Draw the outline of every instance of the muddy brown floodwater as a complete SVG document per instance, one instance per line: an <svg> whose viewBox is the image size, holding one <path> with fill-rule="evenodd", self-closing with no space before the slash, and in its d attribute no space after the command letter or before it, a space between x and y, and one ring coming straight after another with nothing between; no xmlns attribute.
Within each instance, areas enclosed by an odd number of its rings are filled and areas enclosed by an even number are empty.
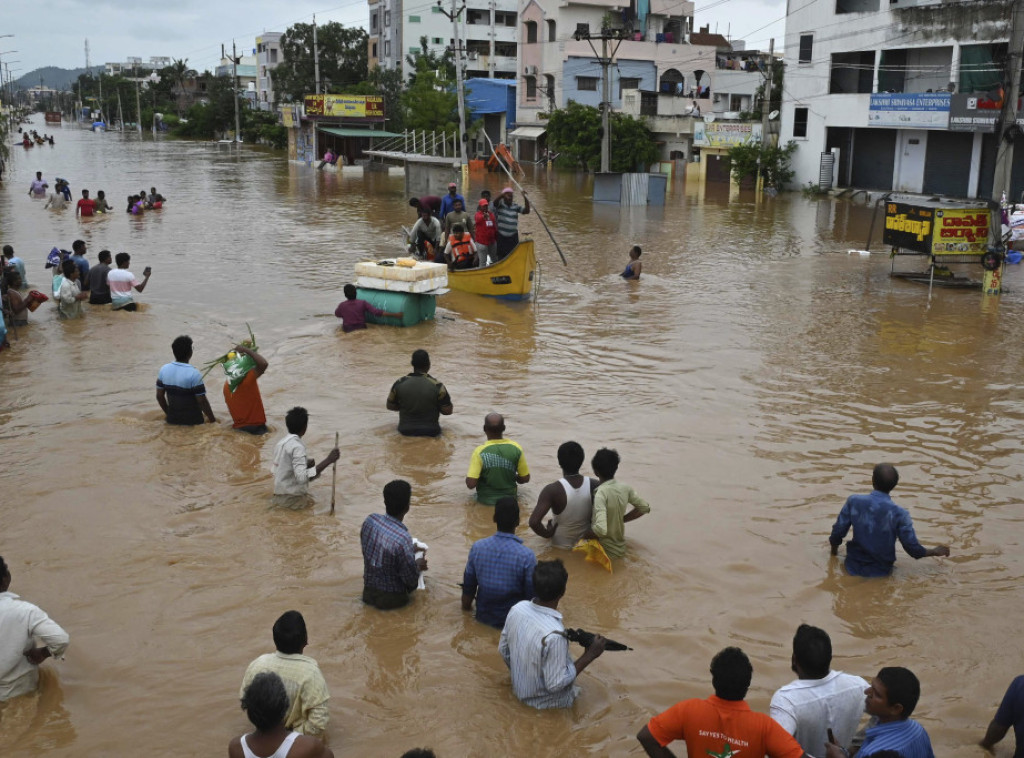
<svg viewBox="0 0 1024 758"><path fill-rule="evenodd" d="M46 251L82 237L91 250L130 251L136 272L151 264L154 275L137 314L90 310L80 322L61 323L46 305L0 361L0 552L12 566L15 592L42 607L72 635L66 661L45 663L42 690L0 709L0 756L222 756L229 739L248 728L236 695L247 662L272 648L271 624L285 609L300 609L332 694L329 739L337 755L394 757L419 744L443 757L640 755L634 735L650 716L680 699L710 694L709 658L726 644L743 646L753 660L752 707L766 711L772 691L790 680L790 640L801 621L830 631L838 668L870 678L883 665L907 665L923 680L918 713L940 756L981 755L975 746L1022 659L1022 538L1024 287L1020 270L1009 270L1002 298L938 289L929 308L925 287L888 278L888 257L847 255L863 244L871 212L861 205L789 195L761 204L712 189L704 198L676 183L665 209L592 206L588 177L538 171L523 180L570 258L564 268L533 215L522 223L536 238L543 271L537 302L511 305L454 292L441 298L434 322L342 335L332 314L357 259L395 254L398 229L410 216L402 177L321 174L259 149L85 132L65 126L52 148L16 149L0 192L0 237L27 261L30 283L44 290ZM537 713L516 703L497 649L498 634L460 611L458 584L470 543L493 532L490 509L473 504L462 481L486 411L504 412L509 436L523 444L534 478L522 488L523 538L541 557L562 556L571 575L562 608L568 625L600 631L636 648L603 656L581 676L582 694L572 710ZM567 439L620 450L620 476L652 502L652 515L628 526L629 554L611 574L548 547L524 526L542 485L557 478L556 447ZM260 382L273 433L257 439L231 431L216 375L207 383L220 424L191 429L166 427L154 399L154 379L178 333L194 337L198 364L226 351L250 323L271 366ZM893 578L869 581L845 576L826 548L828 531L847 494L868 491L871 465L893 461L903 476L895 500L911 510L922 543L951 545L952 558L914 561L901 553ZM431 546L428 588L406 609L384 614L362 606L359 525L382 507L381 487L396 476L413 483L410 531ZM319 459L341 432L337 515L328 516L329 476L312 486L318 508L304 513L268 511L271 453L289 406L310 408L310 453ZM422 346L456 405L439 439L403 439L384 405L388 389ZM83 222L25 196L34 171L107 194L116 212ZM154 185L170 199L165 209L136 218L123 213L125 195ZM644 280L632 285L618 279L632 243L643 245ZM491 175L475 179L470 194L503 186Z"/></svg>

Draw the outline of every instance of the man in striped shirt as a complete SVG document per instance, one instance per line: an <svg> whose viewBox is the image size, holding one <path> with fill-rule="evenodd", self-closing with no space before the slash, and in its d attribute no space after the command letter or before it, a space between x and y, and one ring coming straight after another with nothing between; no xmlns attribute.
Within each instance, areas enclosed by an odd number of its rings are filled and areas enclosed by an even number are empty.
<svg viewBox="0 0 1024 758"><path fill-rule="evenodd" d="M530 202L524 191L523 198L525 204L521 206L513 202L513 191L511 187L506 187L498 198L493 204L493 211L495 215L497 224L496 251L491 262L496 262L507 256L519 244L518 223L518 216L530 213Z"/></svg>
<svg viewBox="0 0 1024 758"><path fill-rule="evenodd" d="M561 614L556 609L565 592L568 575L561 560L539 561L533 573L534 600L518 602L508 614L499 642L499 651L510 671L513 690L518 699L527 705L540 709L570 707L580 692L574 681L586 667L604 652L606 639L597 634L591 644L575 662L570 654Z"/></svg>
<svg viewBox="0 0 1024 758"><path fill-rule="evenodd" d="M935 758L928 734L920 724L910 718L917 704L920 694L920 682L912 672L902 667L886 667L881 669L865 692L865 712L873 718L865 734L863 743L856 758L865 758L888 751L895 751L903 758ZM844 758L847 752L836 744L828 744L826 754L828 758Z"/></svg>

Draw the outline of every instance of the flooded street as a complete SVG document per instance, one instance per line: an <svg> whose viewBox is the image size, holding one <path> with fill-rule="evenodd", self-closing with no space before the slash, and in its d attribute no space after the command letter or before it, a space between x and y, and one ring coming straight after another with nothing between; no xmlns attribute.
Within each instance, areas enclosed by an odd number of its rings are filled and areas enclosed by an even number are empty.
<svg viewBox="0 0 1024 758"><path fill-rule="evenodd" d="M72 636L65 662L47 662L41 692L0 707L1 756L220 755L249 725L236 696L247 663L272 648L271 625L288 608L305 614L310 645L331 689L329 739L336 755L395 757L414 746L432 746L439 757L643 755L634 736L650 717L681 699L710 695L709 659L725 645L741 645L755 665L750 705L765 712L774 689L788 682L792 634L801 621L831 633L837 668L871 678L882 665L904 665L921 677L918 712L939 756L982 756L978 743L1012 677L1021 673L1024 403L1019 382L1024 354L1024 272L1010 266L1001 298L937 289L890 279L888 255L847 255L865 243L870 207L791 194L765 203L715 187L704 198L677 182L665 209L594 206L589 177L539 171L522 180L570 261L564 268L534 214L520 223L536 239L541 275L537 301L510 305L455 291L440 298L437 320L406 329L378 327L344 336L333 313L358 259L396 255L399 227L412 219L402 176L319 173L261 149L86 132L65 125L52 147L16 148L0 191L0 243L15 245L33 287L47 292L46 252L83 238L92 264L101 249L132 254L132 270L154 269L137 314L88 307L83 320L62 323L46 303L0 359L0 552L12 567L12 591L41 607ZM536 712L515 701L493 631L460 611L460 580L470 544L494 531L491 508L475 505L463 481L487 411L503 412L509 436L524 447L533 480L521 488L522 538L541 557L563 557L571 577L561 608L567 625L601 632L636 649L602 656L580 676L582 695L568 712ZM623 456L618 475L651 503L653 513L627 527L628 553L611 574L548 546L525 526L541 487L559 477L555 449L572 438L591 455L605 445ZM248 321L270 366L260 383L272 433L259 439L231 431L218 370L206 379L218 425L169 428L154 399L155 378L177 334L192 336L197 366L223 353L245 334ZM952 557L915 561L900 551L894 576L880 581L848 577L827 549L830 527L848 494L870 491L871 466L884 459L901 470L894 500L910 510L923 545L949 544ZM366 515L383 510L381 487L395 477L414 486L408 529L430 546L427 588L406 609L385 613L363 607L359 527ZM337 513L329 516L330 476L310 486L318 507L306 513L269 510L272 446L284 433L284 413L296 404L311 411L307 448L318 461L341 432ZM456 406L438 439L401 438L385 396L422 346ZM69 179L72 191L104 189L114 212L89 220L47 210L25 193L36 170ZM126 215L125 196L153 186L169 200L162 212ZM633 284L619 279L631 244L643 246L643 279ZM505 186L491 175L475 177L466 197Z"/></svg>

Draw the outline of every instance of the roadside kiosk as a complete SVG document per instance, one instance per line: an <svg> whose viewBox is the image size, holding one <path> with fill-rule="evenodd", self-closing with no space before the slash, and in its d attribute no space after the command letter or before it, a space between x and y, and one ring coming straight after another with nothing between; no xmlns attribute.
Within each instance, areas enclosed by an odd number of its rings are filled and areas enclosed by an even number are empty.
<svg viewBox="0 0 1024 758"><path fill-rule="evenodd" d="M1000 218L999 203L964 199L908 196L889 193L878 200L871 226L873 232L879 207L884 204L883 242L891 247L891 276L929 285L929 297L934 286L983 289L986 294L1000 294L1004 264L1004 248L999 233L992 232L992 223ZM897 271L897 261L906 256L927 257L929 262L927 270ZM967 273L955 273L949 266L960 265L979 266L984 270L983 280L974 279ZM868 250L872 236L869 231Z"/></svg>

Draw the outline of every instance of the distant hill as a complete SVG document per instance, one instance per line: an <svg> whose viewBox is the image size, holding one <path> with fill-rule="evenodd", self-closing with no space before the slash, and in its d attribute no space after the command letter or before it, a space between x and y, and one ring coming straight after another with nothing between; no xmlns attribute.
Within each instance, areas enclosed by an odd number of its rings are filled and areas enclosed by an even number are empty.
<svg viewBox="0 0 1024 758"><path fill-rule="evenodd" d="M77 81L78 77L85 72L86 68L70 69L65 69L50 66L37 69L22 76L14 81L14 86L26 89L32 87L39 86L42 80L43 86L58 90L70 89L72 84ZM102 67L93 67L93 73L95 74L102 70Z"/></svg>

